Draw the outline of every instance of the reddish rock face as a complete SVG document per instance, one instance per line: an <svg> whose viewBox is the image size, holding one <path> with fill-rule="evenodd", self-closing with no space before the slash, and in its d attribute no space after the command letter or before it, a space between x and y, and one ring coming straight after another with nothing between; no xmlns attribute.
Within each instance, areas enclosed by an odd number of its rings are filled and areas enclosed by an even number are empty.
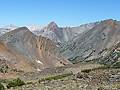
<svg viewBox="0 0 120 90"><path fill-rule="evenodd" d="M56 23L54 22L50 22L47 27L47 30L53 31L54 32L58 30L58 27Z"/></svg>
<svg viewBox="0 0 120 90"><path fill-rule="evenodd" d="M56 44L52 41L44 37L34 35L33 33L29 31L26 27L22 27L9 32L5 34L0 37L0 59L2 59L4 58L9 64L14 65L12 66L21 70L27 71L38 70L38 69L40 70L46 68L61 66L64 66L64 64L70 64L70 62L63 58L57 55L56 48L57 50Z"/></svg>

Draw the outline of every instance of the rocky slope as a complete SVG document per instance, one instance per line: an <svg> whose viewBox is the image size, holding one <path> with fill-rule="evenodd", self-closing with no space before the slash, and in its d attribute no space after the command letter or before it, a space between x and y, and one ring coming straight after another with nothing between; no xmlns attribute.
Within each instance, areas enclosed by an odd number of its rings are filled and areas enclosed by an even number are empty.
<svg viewBox="0 0 120 90"><path fill-rule="evenodd" d="M63 43L68 41L72 39L79 34L84 32L87 31L92 28L100 22L98 22L90 23L81 25L76 27L59 27L55 22L51 22L47 25L27 25L26 27L32 32L36 35L38 36L42 35L40 36L46 37L54 41L55 42L59 43ZM19 27L16 26L11 24L0 28L0 35L2 35L7 32L11 31Z"/></svg>
<svg viewBox="0 0 120 90"><path fill-rule="evenodd" d="M35 34L38 35L43 35L41 36L46 37L54 41L55 42L63 43L69 41L70 40L79 34L84 32L92 28L100 22L91 23L82 25L75 27L58 27L58 26L55 22L51 22L47 25L42 27L39 26L39 28L37 25L36 29L34 26L33 28L29 26L28 28Z"/></svg>
<svg viewBox="0 0 120 90"><path fill-rule="evenodd" d="M28 90L32 89L36 90L40 89L41 90L119 90L120 88L120 78L119 80L120 76L120 70L116 70L112 69L111 70L107 69L105 70L96 70L89 73L81 73L81 72L77 74L71 75L69 77L69 75L60 79L52 80L45 81L41 82L32 83L27 85L25 85L21 87L12 88L12 90Z"/></svg>
<svg viewBox="0 0 120 90"><path fill-rule="evenodd" d="M19 70L27 71L34 71L32 70L40 71L45 68L47 68L59 66L64 66L66 64L70 64L70 62L63 58L59 56L58 56L56 51L57 47L55 43L52 41L46 38L39 36L34 35L33 33L29 31L29 29L25 27L21 27L7 33L3 34L0 38L0 59L6 61L8 65Z"/></svg>
<svg viewBox="0 0 120 90"><path fill-rule="evenodd" d="M8 90L39 90L37 89L44 90L120 90L120 22L115 20L110 19L106 20L100 22L87 24L76 27L68 27L64 28L58 27L56 23L52 22L46 26L41 28L40 26L33 28L31 26L31 31L26 27L18 28L14 30L10 29L4 33L0 37L0 85L2 85ZM62 43L58 47L58 42ZM78 64L70 64L73 62ZM66 58L71 61L70 63ZM22 81L25 84L21 84Z"/></svg>
<svg viewBox="0 0 120 90"><path fill-rule="evenodd" d="M119 42L113 46L108 50L101 52L100 54L105 52L106 54L103 55L105 56L101 56L101 57L97 59L97 63L98 62L102 64L109 65L111 67L120 68L120 42Z"/></svg>
<svg viewBox="0 0 120 90"><path fill-rule="evenodd" d="M20 79L25 82L25 84L20 86L17 86L9 88L6 87L8 82L13 81L11 80L6 81L4 79L2 82L4 81L4 86L9 90L43 90L119 90L120 88L120 69L116 69L101 67L100 69L100 65L96 66L96 64L80 64L78 65L72 65L68 67L55 68L49 69L39 73L35 74L36 73L31 73L24 75L25 76L20 78L23 78L30 79L30 80ZM74 71L77 71L77 73L74 73ZM36 78L35 80L31 80L32 79L33 79ZM41 77L42 76L44 77Z"/></svg>
<svg viewBox="0 0 120 90"><path fill-rule="evenodd" d="M102 56L106 55L107 51L113 46L117 44L120 40L120 22L115 20L109 19L110 20L106 20L102 21L97 25L91 29L84 33L80 35L79 35L70 41L66 43L63 47L60 52L71 61L73 61L75 63L81 61L87 61L99 58Z"/></svg>

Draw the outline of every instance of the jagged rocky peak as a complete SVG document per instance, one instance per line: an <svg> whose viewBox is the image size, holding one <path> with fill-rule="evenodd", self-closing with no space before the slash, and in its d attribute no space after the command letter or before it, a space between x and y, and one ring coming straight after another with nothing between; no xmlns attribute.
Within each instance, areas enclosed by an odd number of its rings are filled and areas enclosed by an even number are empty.
<svg viewBox="0 0 120 90"><path fill-rule="evenodd" d="M47 30L50 31L56 31L58 29L58 25L53 21L49 23L46 27Z"/></svg>
<svg viewBox="0 0 120 90"><path fill-rule="evenodd" d="M107 19L100 22L113 22L117 20L112 19Z"/></svg>
<svg viewBox="0 0 120 90"><path fill-rule="evenodd" d="M108 19L106 20L102 20L99 24L94 27L94 28L98 28L98 31L101 27L101 30L107 29L108 27L108 29L113 31L114 30L118 29L120 25L120 22L116 20L112 19Z"/></svg>
<svg viewBox="0 0 120 90"><path fill-rule="evenodd" d="M112 19L106 19L108 20L104 20L100 22L104 24L107 25L105 24L109 25L113 25L117 23L119 21Z"/></svg>
<svg viewBox="0 0 120 90"><path fill-rule="evenodd" d="M56 23L53 21L49 23L48 26L54 27L58 27Z"/></svg>

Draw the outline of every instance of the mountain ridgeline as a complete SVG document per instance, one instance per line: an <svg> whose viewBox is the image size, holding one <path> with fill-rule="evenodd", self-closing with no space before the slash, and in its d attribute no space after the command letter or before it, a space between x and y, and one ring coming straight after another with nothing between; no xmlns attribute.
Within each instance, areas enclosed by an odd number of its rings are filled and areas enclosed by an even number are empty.
<svg viewBox="0 0 120 90"><path fill-rule="evenodd" d="M98 24L98 22L86 24L75 27L60 27L54 22L50 22L49 24L41 28L37 26L36 28L28 27L31 31L33 31L34 34L39 35L43 35L41 36L46 37L54 41L54 42L61 43L67 42L68 41L73 39L71 38L73 38L79 34L84 32L92 28L96 25ZM33 27L35 27L34 25Z"/></svg>
<svg viewBox="0 0 120 90"><path fill-rule="evenodd" d="M35 71L33 70L41 71L43 69L53 67L60 66L64 66L65 64L69 64L71 63L64 58L63 58L58 55L56 50L57 48L56 44L52 41L47 38L45 38L41 36L37 36L32 33L29 29L25 27L21 27L11 31L4 34L0 37L0 59L3 60L3 59L6 60L7 64L11 66L13 67L11 68L17 68L18 70L29 71Z"/></svg>
<svg viewBox="0 0 120 90"><path fill-rule="evenodd" d="M30 26L20 27L14 25L10 25L0 28L0 89L7 90L119 90L120 88L120 31L120 21L111 19L85 24L75 27L60 27L54 22L49 23L49 24L44 26L34 25Z"/></svg>
<svg viewBox="0 0 120 90"><path fill-rule="evenodd" d="M5 59L12 67L28 71L29 70L36 70L41 71L42 69L54 67L67 65L68 64L84 62L97 62L107 64L111 64L115 63L119 61L119 57L118 56L117 60L109 59L103 59L109 56L111 52L112 49L114 53L113 47L115 47L120 41L120 22L112 19L107 19L109 20L103 20L103 21L86 24L81 25L76 27L60 27L54 22L52 22L47 25L42 27L40 26L35 26L17 27L13 25L9 26L9 29L8 27L0 28L1 35L0 36L0 58L1 60Z"/></svg>
<svg viewBox="0 0 120 90"><path fill-rule="evenodd" d="M108 54L112 47L113 47L118 43L120 42L120 22L115 20L109 19L110 20L106 20L102 21L94 27L86 32L77 36L70 41L69 41L63 45L63 46L60 51L64 57L65 56L68 59L74 63L81 62L87 62L92 61L103 62L103 61L104 60L100 61L100 58L104 57ZM105 63L109 63L112 61L110 60L109 62L105 62Z"/></svg>

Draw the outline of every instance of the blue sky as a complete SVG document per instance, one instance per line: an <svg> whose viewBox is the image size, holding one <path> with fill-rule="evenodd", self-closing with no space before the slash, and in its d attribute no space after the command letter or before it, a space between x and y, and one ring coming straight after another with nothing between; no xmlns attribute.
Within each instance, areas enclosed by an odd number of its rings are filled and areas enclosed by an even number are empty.
<svg viewBox="0 0 120 90"><path fill-rule="evenodd" d="M52 21L55 21L58 25L63 26L76 26L85 23L93 22L95 21L107 19L111 18L115 19L120 20L120 0L0 0L0 26L3 25L11 24L20 25L38 24L46 24Z"/></svg>

